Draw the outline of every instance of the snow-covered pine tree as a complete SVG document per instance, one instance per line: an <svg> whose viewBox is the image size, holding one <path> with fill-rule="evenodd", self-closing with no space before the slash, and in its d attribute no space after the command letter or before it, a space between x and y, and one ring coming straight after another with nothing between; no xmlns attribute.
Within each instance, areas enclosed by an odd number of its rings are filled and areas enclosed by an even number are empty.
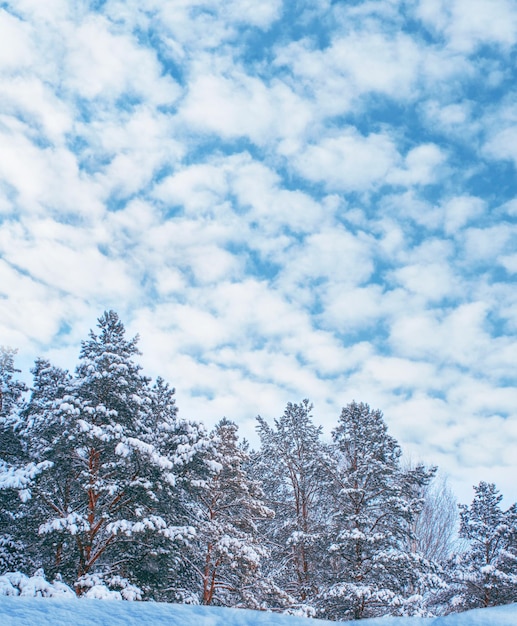
<svg viewBox="0 0 517 626"><path fill-rule="evenodd" d="M467 543L466 551L455 556L450 564L451 589L447 603L457 611L517 602L517 505L513 504L505 511L500 507L502 496L493 483L480 482L478 486L474 486L475 496L470 506L460 504L460 529L459 534Z"/></svg>
<svg viewBox="0 0 517 626"><path fill-rule="evenodd" d="M14 361L16 350L0 345L0 574L6 571L17 569L28 565L26 555L25 543L17 531L17 520L21 506L20 493L22 500L29 496L27 489L31 479L30 467L26 465L27 460L16 432L18 421L18 415L26 388L25 384L14 377L20 371L15 368Z"/></svg>
<svg viewBox="0 0 517 626"><path fill-rule="evenodd" d="M66 383L62 393L56 393L56 376L43 375L45 368L37 373L42 385L36 385L26 418L25 440L30 442L30 455L54 462L53 468L43 474L37 485L39 533L56 547L54 562L46 563L44 568L62 572L69 583L75 583L79 593L89 585L88 576L104 574L106 578L118 576L118 581L141 570L134 563L153 554L156 535L174 540L177 527L157 511L161 484L175 484L174 462L149 437L153 400L149 380L140 373L141 368L135 362L137 338L126 340L124 327L115 312L109 310L99 320L99 336L91 331L88 339L82 343L80 361L73 379L58 380L59 385Z"/></svg>
<svg viewBox="0 0 517 626"><path fill-rule="evenodd" d="M26 385L14 377L19 371L14 364L15 350L11 348L0 346L0 468L2 480L0 486L7 487L7 479L9 472L20 466L26 459L18 437L16 433L19 418L19 414L23 401L23 395L27 390ZM9 481L9 486L12 486L12 481Z"/></svg>
<svg viewBox="0 0 517 626"><path fill-rule="evenodd" d="M15 350L8 348L0 348L0 572L10 570L22 569L29 570L37 567L37 560L32 549L30 526L27 521L27 513L33 504L30 500L35 478L52 465L47 461L34 461L28 454L21 435L23 420L21 415L24 402L24 394L27 390L25 383L16 379L15 374L19 372L14 366Z"/></svg>
<svg viewBox="0 0 517 626"><path fill-rule="evenodd" d="M64 429L62 420L55 415L55 401L63 395L71 380L69 373L53 366L46 359L37 359L31 371L33 377L30 398L19 413L19 419L16 432L27 459L38 465L50 465L50 470L42 475L33 483L32 498L20 509L17 527L25 536L27 543L27 553L37 568L53 564L48 573L55 573L52 567L65 568L61 562L62 542L54 537L50 539L38 534L39 525L47 520L47 504L37 495L41 493L39 485L51 482L58 476L62 477L67 476L70 466L67 446L63 444ZM62 493L67 494L69 489L65 486Z"/></svg>
<svg viewBox="0 0 517 626"><path fill-rule="evenodd" d="M199 489L198 552L197 568L201 603L255 609L264 608L263 599L269 590L261 565L262 560L268 556L268 551L258 532L257 521L272 518L274 512L265 505L262 490L258 483L247 475L246 468L250 458L245 446L239 444L236 424L223 418L211 433L212 449L206 461L211 470L211 475Z"/></svg>
<svg viewBox="0 0 517 626"><path fill-rule="evenodd" d="M5 423L15 420L17 412L21 406L24 394L27 390L26 384L14 377L20 370L15 367L14 360L17 350L4 346L0 346L0 414L2 421L2 428ZM4 457L8 457L12 453L6 446L6 440L2 440L0 452Z"/></svg>
<svg viewBox="0 0 517 626"><path fill-rule="evenodd" d="M327 571L331 573L327 588L320 596L320 606L325 617L333 619L358 619L389 614L414 614L422 611L423 593L438 582L433 565L420 555L407 547L413 522L422 505L419 493L422 487L429 482L434 472L421 466L405 471L400 466L401 449L395 439L389 435L381 411L371 409L367 404L353 402L342 409L338 427L333 432L335 456L334 487L335 506L329 537L331 541L327 562Z"/></svg>
<svg viewBox="0 0 517 626"><path fill-rule="evenodd" d="M328 501L330 478L328 472L328 452L321 440L322 428L314 425L311 413L313 407L306 398L299 404L288 403L282 417L275 419L273 428L261 417L257 417L261 448L256 460L255 469L263 484L267 503L275 512L275 521L267 525L268 535L272 548L272 556L268 569L269 576L290 598L290 611L314 615L314 601L321 589L322 559L325 552L324 538L328 521Z"/></svg>
<svg viewBox="0 0 517 626"><path fill-rule="evenodd" d="M179 418L174 396L176 392L159 376L151 391L151 402L149 419L142 426L142 440L151 445L173 463L173 469L167 473L167 480L163 480L163 472L160 466L148 467L154 486L154 512L167 522L166 528L152 538L145 551L138 544L134 544L134 557L131 561L133 569L132 576L149 596L161 601L189 602L199 602L197 591L198 577L196 567L196 523L198 519L198 505L197 496L200 486L204 485L211 472L207 461L212 445L204 426L199 423Z"/></svg>

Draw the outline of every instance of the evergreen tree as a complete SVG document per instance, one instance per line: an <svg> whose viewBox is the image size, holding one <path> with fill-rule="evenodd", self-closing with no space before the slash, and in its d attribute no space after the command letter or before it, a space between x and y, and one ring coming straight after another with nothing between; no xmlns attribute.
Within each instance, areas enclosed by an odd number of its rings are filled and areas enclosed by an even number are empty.
<svg viewBox="0 0 517 626"><path fill-rule="evenodd" d="M367 404L353 402L342 410L338 426L333 432L335 455L335 506L330 533L332 538L327 565L330 576L328 587L319 597L325 617L336 619L358 619L389 614L422 613L423 595L437 581L433 565L416 552L408 550L408 540L411 536L411 528L422 504L419 494L422 487L429 482L434 472L421 466L405 471L400 466L401 449L395 439L389 435L381 411L370 409Z"/></svg>
<svg viewBox="0 0 517 626"><path fill-rule="evenodd" d="M62 478L66 476L69 468L69 459L63 437L63 419L56 419L54 403L64 394L71 378L67 372L53 366L45 359L37 359L31 372L33 376L33 383L29 400L20 411L17 429L18 439L28 459L39 465L47 464L51 468L35 481L31 490L33 497L20 509L17 527L27 539L27 553L37 568L46 566L51 574L57 571L52 568L61 566L62 543L57 540L51 540L39 534L39 525L47 519L47 504L39 497L40 491L39 484L52 483L59 475L59 487L62 487ZM68 494L66 484L63 493ZM54 449L57 454L50 454Z"/></svg>
<svg viewBox="0 0 517 626"><path fill-rule="evenodd" d="M134 541L133 577L152 598L162 601L198 603L197 585L198 577L196 567L196 528L199 515L197 497L200 485L204 485L210 473L209 453L212 445L203 426L195 422L179 419L174 396L175 391L159 376L151 392L150 418L143 424L142 439L172 462L173 467L164 481L161 467L148 468L153 474L155 489L154 511L168 524L163 531L154 534L145 551Z"/></svg>
<svg viewBox="0 0 517 626"><path fill-rule="evenodd" d="M236 424L223 418L212 432L212 448L207 460L212 472L199 491L200 517L198 526L199 560L197 568L201 585L201 603L250 608L265 608L262 604L263 592L267 593L266 584L261 567L261 561L269 555L258 532L257 521L273 517L273 512L265 506L262 491L258 483L247 475L246 466L250 458L245 445L239 445Z"/></svg>
<svg viewBox="0 0 517 626"><path fill-rule="evenodd" d="M19 511L23 500L27 499L30 494L28 488L35 469L34 465L29 466L16 432L19 412L26 389L25 384L14 377L20 371L14 367L15 350L0 345L0 574L5 571L17 569L32 564L26 557L26 546L23 536L17 531Z"/></svg>
<svg viewBox="0 0 517 626"><path fill-rule="evenodd" d="M256 461L256 470L261 478L267 497L267 504L275 511L275 521L269 526L268 533L272 546L272 556L269 572L270 577L290 598L291 610L314 615L314 601L320 590L325 531L328 517L328 487L330 480L327 464L328 452L321 440L322 428L314 425L311 414L312 406L307 399L298 404L288 403L283 416L274 420L274 427L269 426L265 420L259 416L257 429L261 439L261 449Z"/></svg>
<svg viewBox="0 0 517 626"><path fill-rule="evenodd" d="M135 362L137 338L125 340L125 330L116 313L108 311L99 320L100 335L91 331L88 340L82 343L79 366L73 379L42 362L35 367L35 383L31 401L25 415L25 437L33 458L45 458L53 463L52 469L42 475L37 485L38 506L32 509L39 522L39 534L55 551L52 559L45 562L45 568L63 573L69 583L75 583L79 592L89 586L88 577L94 573L121 577L141 575L146 583L146 564L156 551L156 536L175 542L178 532L177 525L161 513L160 497L164 485L175 485L175 460L159 447L161 417L152 415L154 397L147 378L141 375L139 366ZM151 431L159 438L152 439Z"/></svg>
<svg viewBox="0 0 517 626"><path fill-rule="evenodd" d="M38 563L34 546L32 529L27 525L27 512L32 506L31 497L36 477L49 468L52 464L45 460L34 460L28 454L21 435L23 421L20 414L24 405L24 394L27 390L25 383L16 379L14 375L20 371L14 367L15 350L1 347L0 352L0 572L21 569L30 570L36 568Z"/></svg>
<svg viewBox="0 0 517 626"><path fill-rule="evenodd" d="M456 610L466 610L478 607L484 607L517 602L517 507L515 503L505 511L500 508L502 497L495 485L490 483L480 482L478 486L474 487L475 495L470 507L466 505L460 505L460 537L467 541L467 550L456 556L450 563L452 596L447 598L448 604Z"/></svg>
<svg viewBox="0 0 517 626"><path fill-rule="evenodd" d="M26 384L15 378L15 375L21 371L14 366L14 358L17 351L8 347L0 346L0 414L2 421L2 426L16 419L17 412L22 405L23 395L27 390ZM13 453L6 447L7 440L2 439L2 443L0 453L4 459L8 457Z"/></svg>

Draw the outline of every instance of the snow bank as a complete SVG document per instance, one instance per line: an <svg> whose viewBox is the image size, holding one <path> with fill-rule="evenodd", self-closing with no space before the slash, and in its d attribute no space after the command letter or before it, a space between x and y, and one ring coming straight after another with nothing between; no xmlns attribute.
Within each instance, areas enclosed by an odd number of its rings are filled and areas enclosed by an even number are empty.
<svg viewBox="0 0 517 626"><path fill-rule="evenodd" d="M269 613L245 610L140 602L109 602L72 598L37 598L0 596L0 625L5 626L185 626L330 626L337 622L327 622ZM517 604L489 609L482 609L444 617L423 619L415 618L385 618L360 621L361 626L517 626Z"/></svg>

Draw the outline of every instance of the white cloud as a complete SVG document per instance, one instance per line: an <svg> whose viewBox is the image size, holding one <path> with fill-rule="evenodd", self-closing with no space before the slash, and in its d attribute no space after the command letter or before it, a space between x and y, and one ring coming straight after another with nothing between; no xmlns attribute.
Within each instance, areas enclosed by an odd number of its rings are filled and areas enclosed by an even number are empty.
<svg viewBox="0 0 517 626"><path fill-rule="evenodd" d="M322 310L321 319L325 325L340 333L344 333L351 330L367 328L377 320L381 319L387 313L386 308L387 300L384 296L382 288L378 285L371 285L363 287L345 287L339 283L332 283L325 290L322 296Z"/></svg>
<svg viewBox="0 0 517 626"><path fill-rule="evenodd" d="M423 185L432 183L436 181L438 174L437 170L444 162L446 158L443 150L435 144L424 144L411 149L405 157L404 167L395 169L386 177L387 182L397 185L413 185L418 184Z"/></svg>
<svg viewBox="0 0 517 626"><path fill-rule="evenodd" d="M424 103L423 109L425 116L430 124L449 133L454 132L458 135L463 134L471 121L472 111L472 102L466 101L445 104L437 100L429 100Z"/></svg>
<svg viewBox="0 0 517 626"><path fill-rule="evenodd" d="M219 6L222 14L222 18L227 22L233 21L242 24L255 26L266 30L280 15L282 8L282 4L281 0L266 0L258 5L254 0L234 0L219 2L212 1L206 3L211 10L214 5Z"/></svg>
<svg viewBox="0 0 517 626"><path fill-rule="evenodd" d="M461 283L455 276L449 265L438 259L437 262L411 265L407 265L393 272L393 276L396 282L412 293L424 298L424 302L438 302L447 297L454 297L461 291Z"/></svg>
<svg viewBox="0 0 517 626"><path fill-rule="evenodd" d="M506 421L500 415L507 415L512 413L516 404L517 398L517 390L512 387L495 387L483 380L465 378L449 389L448 397L453 404L463 406L465 413L477 415L486 415L497 416L497 420L503 423ZM488 422L490 418L483 418L484 423ZM514 437L517 437L517 433L514 429Z"/></svg>
<svg viewBox="0 0 517 626"><path fill-rule="evenodd" d="M308 236L302 244L292 246L286 251L282 262L283 268L277 280L282 289L293 298L297 299L297 291L306 290L314 295L318 292L318 287L312 283L320 284L328 282L342 287L359 285L369 279L374 269L372 253L373 240L364 234L354 235L342 228L336 227L330 229L323 229L318 233Z"/></svg>
<svg viewBox="0 0 517 626"><path fill-rule="evenodd" d="M262 164L245 159L233 173L231 188L241 206L249 211L246 217L252 223L258 223L265 233L273 233L286 226L291 230L297 232L313 232L321 228L332 219L333 213L332 207L318 203L310 196L298 190L288 190L283 188L281 180L277 173Z"/></svg>
<svg viewBox="0 0 517 626"><path fill-rule="evenodd" d="M2 343L17 348L28 357L28 363L31 364L44 348L55 342L63 317L73 320L87 313L82 300L64 296L55 289L20 271L3 258L0 258L0 297L5 301L0 311L0 335Z"/></svg>
<svg viewBox="0 0 517 626"><path fill-rule="evenodd" d="M46 140L56 143L62 144L65 139L64 135L72 129L73 121L73 115L71 109L63 101L56 97L55 93L41 80L33 76L0 77L0 101L4 115L19 115L28 122L27 132L37 138L41 135Z"/></svg>
<svg viewBox="0 0 517 626"><path fill-rule="evenodd" d="M423 380L430 386L437 385L435 368L431 364L397 357L388 357L376 356L371 358L365 363L364 372L368 375L379 385L392 391L399 389L412 390L416 386L421 386Z"/></svg>
<svg viewBox="0 0 517 626"><path fill-rule="evenodd" d="M419 313L409 316L403 316L393 321L390 333L390 344L399 353L414 358L426 358L437 359L444 363L453 363L476 370L481 367L490 343L489 335L485 329L487 309L486 303L481 302L469 302L458 306L450 311Z"/></svg>
<svg viewBox="0 0 517 626"><path fill-rule="evenodd" d="M165 179L156 186L153 193L159 199L173 206L181 206L187 215L198 215L206 213L211 214L215 206L219 205L228 192L228 186L226 168L220 163L199 163L181 169Z"/></svg>
<svg viewBox="0 0 517 626"><path fill-rule="evenodd" d="M80 342L103 308L117 308L130 333L141 333L145 373L165 375L177 387L181 414L212 423L224 415L239 422L250 437L254 415L279 416L286 402L309 396L315 403L315 418L330 431L342 406L354 398L385 410L389 428L416 457L441 464L458 482L501 477L503 490L516 488L495 464L515 465L501 450L501 441L515 441L513 377L517 300L507 274L517 271L512 180L487 188L496 159L516 162L513 131L517 119L512 92L501 100L498 89L511 90L513 67L508 53L515 10L506 0L488 16L488 0L416 3L418 14L396 2L314 3L288 25L281 1L215 0L107 0L97 9L60 0L19 0L0 9L0 83L0 333L2 342L21 347L24 365L40 353L73 368ZM432 33L424 39L409 18L416 15ZM488 428L492 452L475 456ZM482 45L495 43L488 58Z"/></svg>
<svg viewBox="0 0 517 626"><path fill-rule="evenodd" d="M496 261L498 257L506 251L508 244L515 240L517 234L517 230L515 226L502 223L497 225L484 228L467 228L464 233L464 251L467 261L472 263L491 262Z"/></svg>
<svg viewBox="0 0 517 626"><path fill-rule="evenodd" d="M462 50L471 50L476 44L485 43L494 43L505 46L512 46L517 40L517 10L514 3L507 0L499 0L496 12L491 0L455 0L452 6L452 18L448 28L452 45Z"/></svg>
<svg viewBox="0 0 517 626"><path fill-rule="evenodd" d="M333 115L348 111L361 96L374 93L386 95L398 99L406 99L412 96L418 74L421 57L419 48L411 37L401 33L391 36L379 31L358 30L345 36L336 36L328 47L323 50L317 49L307 40L290 44L277 50L276 65L290 68L297 82L301 81L304 88L313 95L320 115Z"/></svg>
<svg viewBox="0 0 517 626"><path fill-rule="evenodd" d="M496 11L491 0L420 0L417 11L417 15L432 28L446 37L448 43L451 48L468 53L474 52L475 48L485 43L506 46L510 46L515 43L517 30L517 11L514 4L508 0L499 0Z"/></svg>
<svg viewBox="0 0 517 626"><path fill-rule="evenodd" d="M330 332L319 331L312 328L294 335L289 336L281 342L283 350L288 354L298 356L301 362L308 371L312 371L318 377L340 376L348 365L350 357L346 350L334 336Z"/></svg>
<svg viewBox="0 0 517 626"><path fill-rule="evenodd" d="M484 200L478 197L466 196L460 196L449 199L445 206L445 234L453 234L465 226L468 222L477 217L482 216L486 208L486 204Z"/></svg>
<svg viewBox="0 0 517 626"><path fill-rule="evenodd" d="M26 230L16 225L10 228L4 228L0 235L0 248L5 259L40 282L57 291L72 295L78 298L91 299L108 296L110 300L114 298L131 298L135 293L136 285L131 276L131 271L124 261L106 257L97 248L95 240L88 241L84 230L49 220L31 222L30 228Z"/></svg>
<svg viewBox="0 0 517 626"><path fill-rule="evenodd" d="M94 150L92 156L108 162L98 166L98 171L92 175L93 180L97 183L104 197L108 197L113 193L127 197L144 189L151 183L156 173L164 166L172 167L179 163L185 152L184 145L173 137L173 129L170 122L161 114L143 107L133 112L126 123L121 123L121 119L113 119L91 124L90 128L85 129L84 137L92 140ZM96 141L95 137L100 137L100 145L95 145Z"/></svg>
<svg viewBox="0 0 517 626"><path fill-rule="evenodd" d="M225 43L238 40L241 28L255 28L267 30L282 14L282 0L265 0L258 5L250 0L180 0L173 3L164 3L159 0L108 0L104 9L106 13L116 21L124 20L131 27L137 24L149 28L149 23L156 23L161 34L165 31L164 39L169 41L181 56L187 51L193 53L198 50L213 50Z"/></svg>
<svg viewBox="0 0 517 626"><path fill-rule="evenodd" d="M517 168L517 126L512 126L499 131L494 134L485 145L485 153L493 158L513 161Z"/></svg>
<svg viewBox="0 0 517 626"><path fill-rule="evenodd" d="M432 231L441 227L443 223L443 212L440 207L422 198L415 189L411 188L408 190L404 190L399 193L385 194L379 201L383 214L388 214L392 221L396 221L403 230L407 221L412 222L418 226L428 230ZM408 241L406 245L410 245Z"/></svg>
<svg viewBox="0 0 517 626"><path fill-rule="evenodd" d="M298 190L290 190L283 188L281 179L277 172L251 157L247 152L227 157L216 158L204 163L199 163L182 168L158 184L153 193L157 198L170 205L179 207L188 217L211 216L219 221L226 220L228 224L233 223L234 233L229 235L234 241L246 241L250 248L257 249L269 256L273 239L287 227L294 232L312 232L322 227L325 222L331 220L335 209L327 202L318 203L310 196ZM236 206L229 206L228 195Z"/></svg>
<svg viewBox="0 0 517 626"><path fill-rule="evenodd" d="M0 122L4 122L5 130L0 127L0 179L4 179L17 193L17 209L23 213L28 212L41 215L46 209L52 212L68 214L75 213L93 216L102 212L96 193L95 185L87 184L79 172L74 154L62 147L40 147L33 143L25 134L26 128L13 118L0 118Z"/></svg>
<svg viewBox="0 0 517 626"><path fill-rule="evenodd" d="M324 138L317 143L311 144L294 159L293 163L297 170L305 177L310 180L323 183L330 190L363 191L383 182L387 174L399 160L399 156L395 144L388 135L379 133L372 133L365 137L360 134L354 129L349 128L343 132Z"/></svg>
<svg viewBox="0 0 517 626"><path fill-rule="evenodd" d="M225 75L209 73L203 68L191 81L187 97L181 102L180 119L200 131L216 133L223 138L247 137L259 146L276 139L284 139L283 152L292 150L290 138L298 135L305 129L311 118L311 111L307 103L294 94L290 88L281 82L275 81L269 86L258 78L233 70Z"/></svg>
<svg viewBox="0 0 517 626"><path fill-rule="evenodd" d="M37 0L16 0L15 4L16 10L20 12L27 19L33 18L41 24L47 26L53 26L61 20L66 20L71 19L73 14L70 3L65 0L48 0L44 6ZM8 1L7 5L14 3ZM80 13L80 9L76 12Z"/></svg>
<svg viewBox="0 0 517 626"><path fill-rule="evenodd" d="M503 204L500 208L500 210L508 215L513 217L517 216L517 199L513 199Z"/></svg>
<svg viewBox="0 0 517 626"><path fill-rule="evenodd" d="M0 48L0 66L4 72L9 72L17 69L30 67L34 59L35 53L31 38L31 29L29 25L6 11L0 7L0 41L2 41Z"/></svg>
<svg viewBox="0 0 517 626"><path fill-rule="evenodd" d="M517 253L507 255L500 257L499 261L502 266L509 272L515 274L517 273Z"/></svg>
<svg viewBox="0 0 517 626"><path fill-rule="evenodd" d="M361 94L369 92L378 92L397 98L404 98L411 95L413 84L417 75L420 51L413 39L405 34L399 33L392 38L380 32L352 32L347 37L336 39L328 50L323 53L322 58L326 71L333 70L352 82L352 89L354 93Z"/></svg>
<svg viewBox="0 0 517 626"><path fill-rule="evenodd" d="M65 70L67 74L67 86L79 96L90 100L99 97L114 99L123 95L144 96L149 102L157 104L172 104L179 95L179 88L170 78L160 77L161 70L154 54L148 49L140 47L132 37L111 32L109 22L103 16L89 16L76 28L68 32L67 51L65 62Z"/></svg>
<svg viewBox="0 0 517 626"><path fill-rule="evenodd" d="M283 293L268 286L267 282L248 279L236 284L224 283L216 287L210 297L210 307L220 315L224 315L229 329L241 330L234 337L246 344L246 336L252 338L258 335L271 340L277 341L283 337L309 330L311 326L308 313L290 305L288 300Z"/></svg>

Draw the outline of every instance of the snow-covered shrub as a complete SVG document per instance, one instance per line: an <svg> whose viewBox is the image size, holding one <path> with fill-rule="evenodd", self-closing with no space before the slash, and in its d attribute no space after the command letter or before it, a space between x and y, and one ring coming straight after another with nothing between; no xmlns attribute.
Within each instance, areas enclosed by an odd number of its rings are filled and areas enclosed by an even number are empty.
<svg viewBox="0 0 517 626"><path fill-rule="evenodd" d="M76 595L74 591L57 577L52 583L46 580L43 570L39 569L30 577L20 572L10 572L6 573L0 577L0 596L50 597L75 597Z"/></svg>
<svg viewBox="0 0 517 626"><path fill-rule="evenodd" d="M282 612L285 614L298 617L309 618L316 618L317 612L315 608L309 605L305 604L299 604L301 605L291 607Z"/></svg>
<svg viewBox="0 0 517 626"><path fill-rule="evenodd" d="M75 586L82 597L92 599L133 601L142 599L142 590L132 584L125 578L104 573L96 573L83 575L75 584Z"/></svg>

